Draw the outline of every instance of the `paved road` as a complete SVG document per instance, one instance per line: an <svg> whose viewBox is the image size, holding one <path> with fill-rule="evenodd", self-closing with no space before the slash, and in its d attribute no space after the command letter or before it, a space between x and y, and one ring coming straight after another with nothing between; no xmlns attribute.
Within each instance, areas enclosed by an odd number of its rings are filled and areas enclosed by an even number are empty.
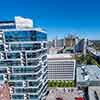
<svg viewBox="0 0 100 100"><path fill-rule="evenodd" d="M50 89L50 92L46 100L56 100L57 97L63 98L63 100L69 100L70 97L70 100L75 100L75 97L83 97L83 93L84 94L82 90L77 90L77 88L64 88L66 89L62 88L58 88L54 89Z"/></svg>

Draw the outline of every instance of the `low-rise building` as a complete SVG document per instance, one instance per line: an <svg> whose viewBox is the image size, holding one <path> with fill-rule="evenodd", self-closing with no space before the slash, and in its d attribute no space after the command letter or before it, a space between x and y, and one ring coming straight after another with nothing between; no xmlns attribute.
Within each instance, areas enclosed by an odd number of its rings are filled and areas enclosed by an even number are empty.
<svg viewBox="0 0 100 100"><path fill-rule="evenodd" d="M10 87L8 85L4 84L5 85L0 85L0 100L10 100Z"/></svg>
<svg viewBox="0 0 100 100"><path fill-rule="evenodd" d="M48 80L66 80L64 81L70 80L74 80L75 78L75 70L76 62L74 58L73 59L73 55L69 54L56 54L52 55L48 55Z"/></svg>
<svg viewBox="0 0 100 100"><path fill-rule="evenodd" d="M83 86L87 87L85 86L100 86L100 68L95 65L82 65L84 66L77 67L76 73L77 72L76 76L78 76L76 78L77 82L77 86L85 87Z"/></svg>

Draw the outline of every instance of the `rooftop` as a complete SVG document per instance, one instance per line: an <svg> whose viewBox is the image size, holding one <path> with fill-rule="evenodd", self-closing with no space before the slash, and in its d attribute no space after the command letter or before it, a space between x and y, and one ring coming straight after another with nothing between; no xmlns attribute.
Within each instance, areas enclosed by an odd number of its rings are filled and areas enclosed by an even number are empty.
<svg viewBox="0 0 100 100"><path fill-rule="evenodd" d="M53 54L49 55L51 54L48 55L48 59L70 59L74 58L74 55L69 53L65 54Z"/></svg>
<svg viewBox="0 0 100 100"><path fill-rule="evenodd" d="M84 65L80 67L77 67L77 82L87 82L85 83L90 82L90 84L93 84L93 82L98 82L96 81L100 82L100 68L95 65Z"/></svg>
<svg viewBox="0 0 100 100"><path fill-rule="evenodd" d="M17 31L15 30L20 31L25 31L23 30L28 31L30 30L31 32L31 30L41 32L46 33L42 28L38 27L34 28L24 28L20 29L22 28L18 29L2 29L3 32L10 31Z"/></svg>
<svg viewBox="0 0 100 100"><path fill-rule="evenodd" d="M3 32L4 31L13 31L20 30L18 31L23 30L32 30L40 32L42 32L46 33L42 28L38 27L33 27L33 23L32 19L26 18L19 16L15 16L15 20L13 22L12 20L6 21L0 21L0 28L1 26L2 28L1 28ZM7 26L8 26L12 25L10 26L15 25L15 27L11 28L13 27L8 28ZM5 26L3 27L2 26Z"/></svg>

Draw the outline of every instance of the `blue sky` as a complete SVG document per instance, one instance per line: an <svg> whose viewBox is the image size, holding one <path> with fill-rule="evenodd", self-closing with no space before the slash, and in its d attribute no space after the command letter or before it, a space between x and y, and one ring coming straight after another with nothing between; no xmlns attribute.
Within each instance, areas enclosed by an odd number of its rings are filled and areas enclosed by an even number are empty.
<svg viewBox="0 0 100 100"><path fill-rule="evenodd" d="M20 16L32 18L34 21L35 25L41 26L43 28L48 32L48 39L53 39L56 35L60 38L66 36L67 36L68 33L72 33L77 35L81 37L86 37L90 39L100 39L100 0L0 0L0 20L5 20L14 19L14 16Z"/></svg>

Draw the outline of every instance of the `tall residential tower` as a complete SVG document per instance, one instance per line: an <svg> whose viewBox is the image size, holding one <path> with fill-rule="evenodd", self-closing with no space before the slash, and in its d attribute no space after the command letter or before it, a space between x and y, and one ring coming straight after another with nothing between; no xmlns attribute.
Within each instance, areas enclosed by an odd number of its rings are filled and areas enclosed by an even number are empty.
<svg viewBox="0 0 100 100"><path fill-rule="evenodd" d="M40 28L33 28L33 24L32 20L23 18L21 17L15 17L15 21L4 21L0 22L0 83L7 83L9 84L11 88L10 93L11 91L11 100L41 100L42 96L46 96L45 95L47 92L47 34Z"/></svg>

